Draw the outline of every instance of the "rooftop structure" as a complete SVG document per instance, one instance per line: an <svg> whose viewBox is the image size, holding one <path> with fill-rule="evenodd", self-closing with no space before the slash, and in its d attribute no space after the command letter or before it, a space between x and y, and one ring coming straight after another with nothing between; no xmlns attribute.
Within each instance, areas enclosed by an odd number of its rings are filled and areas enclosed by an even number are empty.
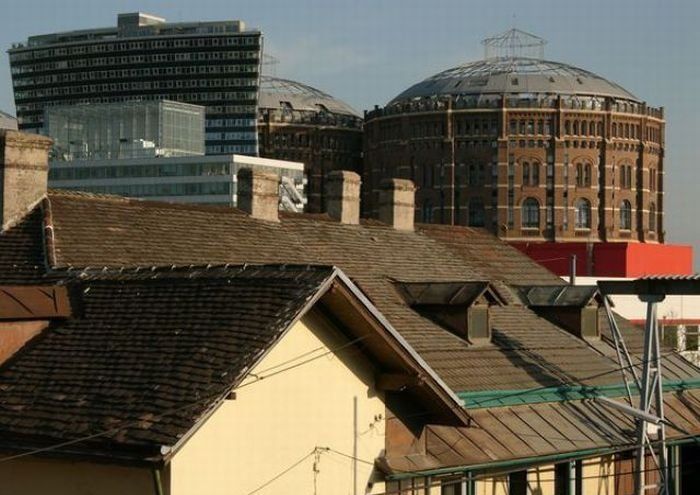
<svg viewBox="0 0 700 495"><path fill-rule="evenodd" d="M54 140L54 151L53 156L55 160L107 160L112 159L203 155L205 150L204 137L205 107L162 100L158 101L70 105L47 107L45 118L46 134Z"/></svg>

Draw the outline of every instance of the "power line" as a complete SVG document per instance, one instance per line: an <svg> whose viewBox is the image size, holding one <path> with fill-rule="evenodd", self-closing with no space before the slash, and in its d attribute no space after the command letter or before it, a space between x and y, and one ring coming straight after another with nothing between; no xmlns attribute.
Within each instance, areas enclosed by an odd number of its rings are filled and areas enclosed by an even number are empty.
<svg viewBox="0 0 700 495"><path fill-rule="evenodd" d="M155 417L160 418L197 406L202 403L207 403L214 399L221 399L231 392L259 382L267 378L292 370L333 353L339 352L350 346L367 338L370 334L365 334L342 345L334 349L330 349L326 352L290 366L276 371L263 376L259 376L256 380L239 385L205 397L176 408L170 409L160 413ZM39 448L25 452L0 458L0 463L34 455L48 452L100 437L118 433L125 428L139 424L141 420L135 420L124 422L118 426L89 435ZM308 355L308 352L301 355ZM293 358L290 362L296 360Z"/></svg>
<svg viewBox="0 0 700 495"><path fill-rule="evenodd" d="M258 492L280 478L292 470L303 462L311 456L316 454L318 448L314 448L312 451L305 455L290 466L271 478L267 481L252 491L246 495L252 495Z"/></svg>

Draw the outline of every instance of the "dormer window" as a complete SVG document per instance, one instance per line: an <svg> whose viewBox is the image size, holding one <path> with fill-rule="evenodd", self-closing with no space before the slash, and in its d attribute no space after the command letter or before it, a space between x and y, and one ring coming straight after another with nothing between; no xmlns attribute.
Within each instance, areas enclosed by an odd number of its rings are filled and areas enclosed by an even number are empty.
<svg viewBox="0 0 700 495"><path fill-rule="evenodd" d="M561 327L576 336L585 339L596 339L600 337L600 331L598 321L599 310L603 297L596 286L583 286L557 285L555 286L523 286L517 287L517 291L523 303L542 317Z"/></svg>
<svg viewBox="0 0 700 495"><path fill-rule="evenodd" d="M490 342L491 338L491 327L490 308L495 305L504 305L503 300L496 290L487 282L483 281L473 282L431 282L409 283L397 282L397 289L408 305L424 317L428 318L449 331L472 344Z"/></svg>

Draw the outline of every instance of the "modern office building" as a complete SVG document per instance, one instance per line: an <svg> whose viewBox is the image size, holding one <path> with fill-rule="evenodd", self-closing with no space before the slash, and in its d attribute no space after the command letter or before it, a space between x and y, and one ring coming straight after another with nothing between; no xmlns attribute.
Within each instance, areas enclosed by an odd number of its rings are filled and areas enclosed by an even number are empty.
<svg viewBox="0 0 700 495"><path fill-rule="evenodd" d="M305 184L303 163L261 158L234 154L234 155L193 156L96 160L51 161L49 168L49 187L56 189L66 189L171 202L237 206L237 172L243 168L276 173L280 178L280 209L292 211L303 211L305 201L304 188Z"/></svg>
<svg viewBox="0 0 700 495"><path fill-rule="evenodd" d="M19 128L26 131L45 133L44 118L45 110L54 106L90 103L121 103L133 101L169 100L200 105L206 107L206 153L239 153L256 155L258 151L256 128L259 72L261 62L262 36L260 31L246 29L242 21L167 23L164 19L143 13L119 14L116 27L65 32L29 37L26 42L13 45L9 54Z"/></svg>
<svg viewBox="0 0 700 495"><path fill-rule="evenodd" d="M0 111L0 129L8 129L17 130L17 122L16 118L4 112Z"/></svg>
<svg viewBox="0 0 700 495"><path fill-rule="evenodd" d="M327 173L334 170L350 170L360 173L362 164L362 119L354 109L345 103L317 89L295 81L264 75L261 78L258 120L260 155L264 157L304 162L308 179L307 192L308 200L307 211L312 212L325 211L324 179Z"/></svg>
<svg viewBox="0 0 700 495"><path fill-rule="evenodd" d="M70 160L92 160L153 157L158 156L180 156L203 155L205 150L204 139L205 107L161 99L156 101L92 104L66 105L47 108L44 120L46 132L54 141L53 156L59 159Z"/></svg>
<svg viewBox="0 0 700 495"><path fill-rule="evenodd" d="M484 41L485 58L440 72L408 88L385 105L367 113L365 127L365 159L363 179L365 214L376 216L383 180L398 177L413 179L418 187L415 215L418 221L484 227L530 254L534 259L550 261L549 267L560 273L568 272L570 254L577 254L581 274L624 277L655 273L686 273L692 270L692 251L689 246L664 246L665 121L663 108L654 108L618 84L576 66L544 59L544 39L514 29Z"/></svg>

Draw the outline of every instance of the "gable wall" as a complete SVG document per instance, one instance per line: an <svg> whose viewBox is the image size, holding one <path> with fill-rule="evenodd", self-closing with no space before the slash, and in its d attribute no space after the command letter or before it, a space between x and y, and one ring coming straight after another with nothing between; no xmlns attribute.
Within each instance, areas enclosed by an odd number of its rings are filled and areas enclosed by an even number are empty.
<svg viewBox="0 0 700 495"><path fill-rule="evenodd" d="M171 466L171 495L249 493L287 469L317 447L329 447L345 454L353 454L353 399L358 398L358 458L372 463L385 447L384 428L385 407L382 395L373 390L374 374L370 363L352 346L337 353L324 356L292 369L239 388L235 400L227 400L173 458ZM254 375L265 375L342 346L347 340L320 314L312 312L297 323L252 371ZM325 452L320 455L316 477L317 492L327 495L352 493L352 460L335 453ZM283 493L314 493L313 454L256 494L260 495ZM372 465L360 462L357 466L357 493L365 493L367 485L376 474ZM374 483L372 493L383 492L383 483ZM317 351L291 362L287 362L313 350Z"/></svg>

